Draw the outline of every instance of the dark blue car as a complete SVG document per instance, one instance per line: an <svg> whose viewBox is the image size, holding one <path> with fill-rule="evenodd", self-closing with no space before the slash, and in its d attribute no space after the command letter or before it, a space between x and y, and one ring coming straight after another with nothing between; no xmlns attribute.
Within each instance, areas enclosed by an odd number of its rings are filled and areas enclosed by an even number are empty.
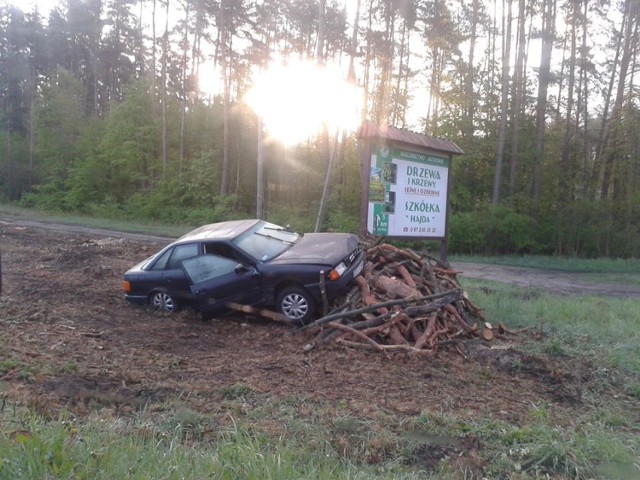
<svg viewBox="0 0 640 480"><path fill-rule="evenodd" d="M322 299L321 282L324 286L328 302L336 300L363 270L365 257L356 235L343 233L311 233L303 234L260 220L253 219L217 223L203 226L192 231L127 271L124 276L124 287L127 301L137 304L149 304L170 313L183 306L196 308L207 318L226 310L229 302L258 306L274 307L292 322L305 323L313 317Z"/></svg>

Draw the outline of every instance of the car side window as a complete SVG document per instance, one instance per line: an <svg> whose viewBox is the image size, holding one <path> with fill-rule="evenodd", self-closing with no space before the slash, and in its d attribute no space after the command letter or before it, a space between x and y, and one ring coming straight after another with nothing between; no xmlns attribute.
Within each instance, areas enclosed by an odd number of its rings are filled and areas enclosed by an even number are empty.
<svg viewBox="0 0 640 480"><path fill-rule="evenodd" d="M209 254L199 256L186 259L182 261L182 266L193 283L197 283L216 278L234 272L237 262L227 258Z"/></svg>
<svg viewBox="0 0 640 480"><path fill-rule="evenodd" d="M202 245L204 249L204 254L209 254L226 258L231 260L235 260L236 264L246 262L239 253L234 250L230 245L221 243L206 243Z"/></svg>
<svg viewBox="0 0 640 480"><path fill-rule="evenodd" d="M175 269L180 268L180 262L187 258L192 257L198 255L198 243L193 243L191 244L186 244L178 245L175 247L167 265L167 269Z"/></svg>
<svg viewBox="0 0 640 480"><path fill-rule="evenodd" d="M168 260L172 253L173 249L169 249L165 252L155 261L150 269L153 270L164 270L167 264Z"/></svg>

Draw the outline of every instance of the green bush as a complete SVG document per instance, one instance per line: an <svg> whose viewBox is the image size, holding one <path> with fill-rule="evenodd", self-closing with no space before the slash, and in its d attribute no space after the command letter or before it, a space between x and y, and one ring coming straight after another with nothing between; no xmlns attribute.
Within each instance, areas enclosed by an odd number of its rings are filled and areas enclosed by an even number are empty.
<svg viewBox="0 0 640 480"><path fill-rule="evenodd" d="M484 227L480 218L477 214L470 212L452 215L449 222L449 247L451 251L460 254L476 254L484 251L485 242Z"/></svg>
<svg viewBox="0 0 640 480"><path fill-rule="evenodd" d="M450 249L452 253L497 255L530 253L534 249L535 243L534 234L535 230L533 220L526 215L520 214L510 207L502 206L484 206L473 212L458 213L451 216L449 226L449 233Z"/></svg>
<svg viewBox="0 0 640 480"><path fill-rule="evenodd" d="M487 245L492 254L518 254L529 253L533 246L533 238L532 234L534 229L532 219L525 215L516 212L512 209L504 206L497 206L490 209L488 219L487 230Z"/></svg>

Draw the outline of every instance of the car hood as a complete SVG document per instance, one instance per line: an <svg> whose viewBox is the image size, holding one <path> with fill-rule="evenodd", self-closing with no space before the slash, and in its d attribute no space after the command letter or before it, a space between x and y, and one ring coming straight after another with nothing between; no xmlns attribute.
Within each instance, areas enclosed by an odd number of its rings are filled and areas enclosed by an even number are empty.
<svg viewBox="0 0 640 480"><path fill-rule="evenodd" d="M272 264L293 264L298 263L323 264L334 266L358 247L358 238L355 234L339 233L306 233L288 250L270 262Z"/></svg>

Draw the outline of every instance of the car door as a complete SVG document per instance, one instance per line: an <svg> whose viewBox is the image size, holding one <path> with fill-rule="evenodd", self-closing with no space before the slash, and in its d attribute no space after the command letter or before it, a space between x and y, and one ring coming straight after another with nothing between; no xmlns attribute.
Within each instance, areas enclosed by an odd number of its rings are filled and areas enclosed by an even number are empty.
<svg viewBox="0 0 640 480"><path fill-rule="evenodd" d="M190 289L199 309L204 314L213 314L225 310L228 303L233 302L250 305L254 305L262 301L259 274L256 268L244 266L236 261L222 256L207 254L182 260L181 264L191 283Z"/></svg>
<svg viewBox="0 0 640 480"><path fill-rule="evenodd" d="M166 290L176 298L183 301L187 300L189 304L193 300L193 295L191 289L191 282L181 265L184 259L191 258L200 254L199 243L176 244L166 261L162 275L162 284Z"/></svg>

